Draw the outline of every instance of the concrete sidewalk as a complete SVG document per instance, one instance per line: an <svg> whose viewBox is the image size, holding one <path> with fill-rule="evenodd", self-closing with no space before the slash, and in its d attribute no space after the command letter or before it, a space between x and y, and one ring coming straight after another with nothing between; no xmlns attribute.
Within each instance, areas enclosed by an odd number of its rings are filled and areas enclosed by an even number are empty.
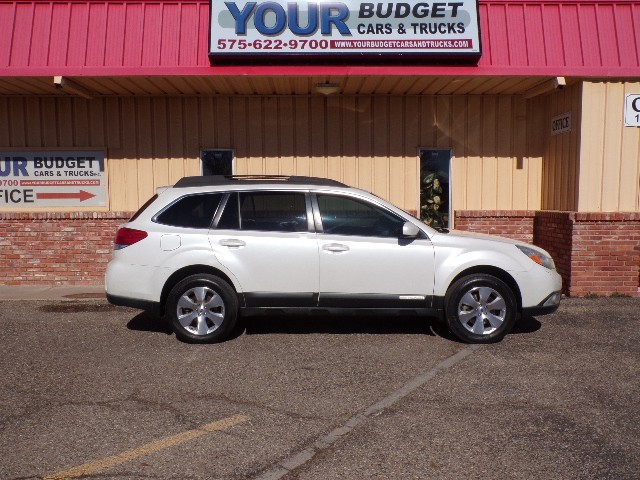
<svg viewBox="0 0 640 480"><path fill-rule="evenodd" d="M66 286L24 286L0 285L0 301L5 300L46 300L67 301L88 300L105 299L105 291L103 285L88 285L84 286L78 285Z"/></svg>

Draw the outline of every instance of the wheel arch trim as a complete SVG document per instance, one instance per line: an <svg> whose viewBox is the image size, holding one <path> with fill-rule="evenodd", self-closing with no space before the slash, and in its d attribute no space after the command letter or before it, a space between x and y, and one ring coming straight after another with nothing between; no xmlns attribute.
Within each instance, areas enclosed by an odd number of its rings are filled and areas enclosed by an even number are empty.
<svg viewBox="0 0 640 480"><path fill-rule="evenodd" d="M476 265L465 269L456 274L448 283L446 287L446 294L455 282L464 277L477 274L482 274L494 276L505 283L510 288L513 293L517 303L517 308L520 312L522 308L522 296L520 288L514 277L506 271L498 267L487 265Z"/></svg>
<svg viewBox="0 0 640 480"><path fill-rule="evenodd" d="M174 286L182 280L192 275L205 274L214 275L219 277L230 285L236 292L238 296L238 301L241 307L245 306L244 297L231 277L230 277L223 271L210 265L200 264L189 265L175 271L168 277L163 286L160 301L161 308L163 310L168 297Z"/></svg>

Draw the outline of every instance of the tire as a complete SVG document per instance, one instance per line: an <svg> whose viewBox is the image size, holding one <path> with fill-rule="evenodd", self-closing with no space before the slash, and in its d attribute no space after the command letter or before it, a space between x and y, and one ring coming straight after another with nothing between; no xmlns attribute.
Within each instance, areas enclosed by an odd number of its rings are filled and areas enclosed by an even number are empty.
<svg viewBox="0 0 640 480"><path fill-rule="evenodd" d="M236 292L227 282L216 276L207 274L199 274L187 277L174 286L167 299L165 313L167 319L177 338L188 343L212 343L221 341L231 333L236 325L238 314L238 302Z"/></svg>
<svg viewBox="0 0 640 480"><path fill-rule="evenodd" d="M459 279L450 286L445 299L445 309L447 324L452 333L461 340L467 343L491 343L500 341L512 328L516 320L517 308L517 302L514 294L508 285L501 280L493 276L485 274L474 274Z"/></svg>

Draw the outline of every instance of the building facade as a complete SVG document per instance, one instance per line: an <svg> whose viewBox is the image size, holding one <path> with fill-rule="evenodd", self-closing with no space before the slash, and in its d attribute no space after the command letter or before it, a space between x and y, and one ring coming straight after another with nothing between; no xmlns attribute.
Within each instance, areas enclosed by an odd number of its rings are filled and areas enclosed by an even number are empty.
<svg viewBox="0 0 640 480"><path fill-rule="evenodd" d="M200 0L129 0L107 1L48 0L0 3L0 96L0 218L4 284L101 284L115 229L156 191L186 175L232 174L305 175L327 177L374 192L434 225L497 234L536 243L552 253L564 280L564 292L571 295L638 295L640 252L640 2L599 0L563 1L504 0L436 2L320 2L315 3L237 2L221 13L223 2ZM331 51L344 43L349 48L379 46L383 50Z"/></svg>

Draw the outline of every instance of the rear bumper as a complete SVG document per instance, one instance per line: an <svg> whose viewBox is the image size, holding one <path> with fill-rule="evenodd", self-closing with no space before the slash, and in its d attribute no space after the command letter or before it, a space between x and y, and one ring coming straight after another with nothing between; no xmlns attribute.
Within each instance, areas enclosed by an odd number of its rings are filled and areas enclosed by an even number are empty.
<svg viewBox="0 0 640 480"><path fill-rule="evenodd" d="M145 305L152 305L160 302L160 293L162 289L162 282L158 288L156 283L165 281L164 270L144 265L136 265L114 258L108 263L105 275L105 292L107 297L112 304L148 310Z"/></svg>
<svg viewBox="0 0 640 480"><path fill-rule="evenodd" d="M131 298L113 295L107 293L106 296L108 302L114 305L122 306L144 310L151 311L155 313L160 313L161 310L159 302L155 302L146 300L135 299Z"/></svg>

